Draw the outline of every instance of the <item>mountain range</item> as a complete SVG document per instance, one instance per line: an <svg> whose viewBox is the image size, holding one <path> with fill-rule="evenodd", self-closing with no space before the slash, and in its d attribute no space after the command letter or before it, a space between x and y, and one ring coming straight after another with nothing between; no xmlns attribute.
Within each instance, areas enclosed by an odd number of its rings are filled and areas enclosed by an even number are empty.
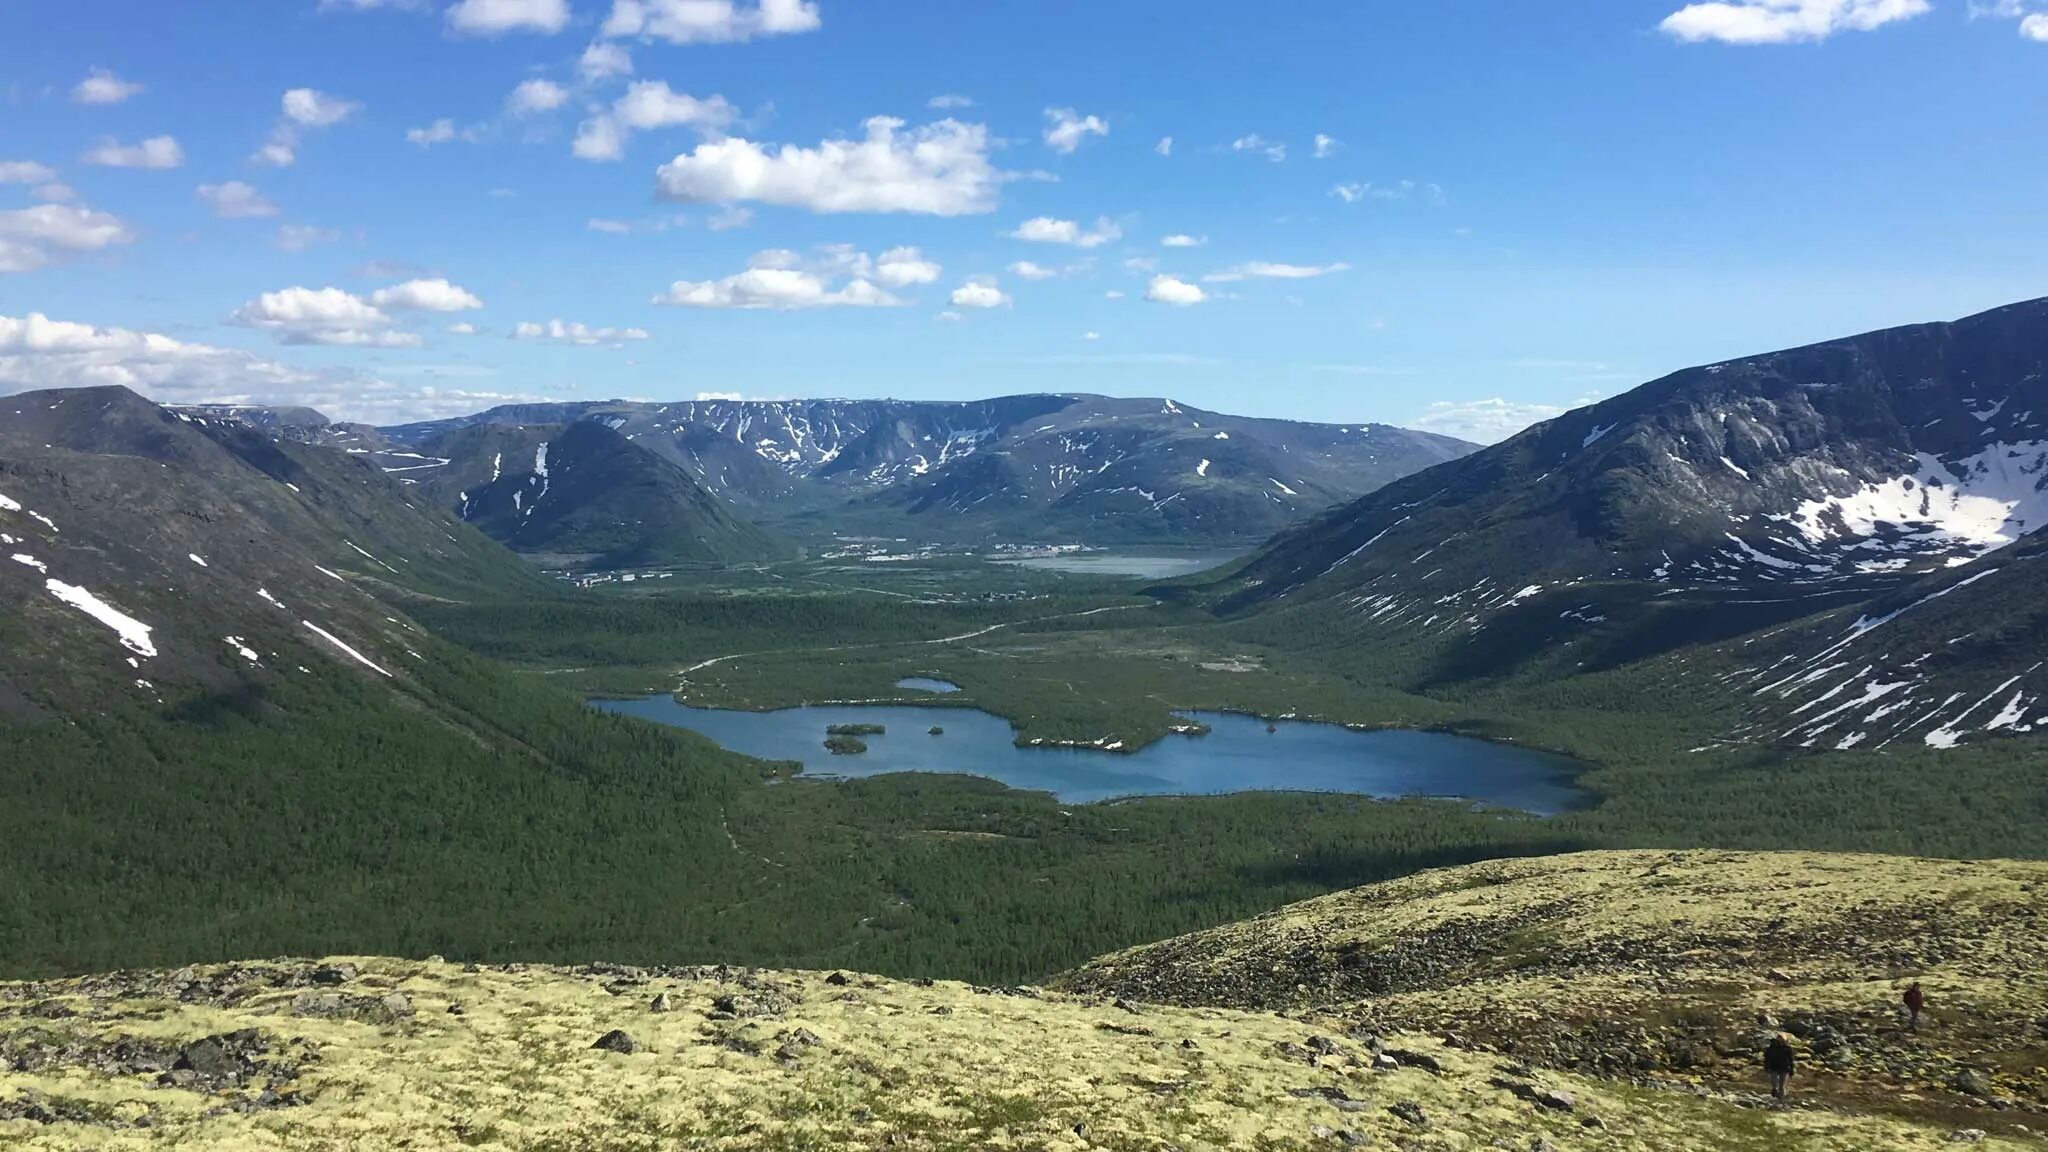
<svg viewBox="0 0 2048 1152"><path fill-rule="evenodd" d="M338 426L329 442L367 451L396 474L425 482L437 459L477 472L478 444L455 434L479 426L601 425L637 448L686 472L702 488L770 531L815 540L868 534L970 544L1081 539L1090 543L1255 541L1322 509L1473 449L1462 441L1380 424L1328 425L1224 415L1160 400L1068 395L1024 395L961 403L868 400L608 402L506 406L456 419L378 429Z"/></svg>
<svg viewBox="0 0 2048 1152"><path fill-rule="evenodd" d="M1695 690L1740 695L1752 720L1730 737L1846 747L1906 738L1936 746L2039 726L2036 653L2048 654L2036 566L2048 517L2048 301L2029 301L1950 323L1914 325L1689 369L1534 427L1496 446L1393 483L1282 535L1210 589L1224 614L1314 610L1339 621L1350 646L1427 652L1417 682L1535 672L1559 677L1704 648L1697 669L1729 664Z"/></svg>

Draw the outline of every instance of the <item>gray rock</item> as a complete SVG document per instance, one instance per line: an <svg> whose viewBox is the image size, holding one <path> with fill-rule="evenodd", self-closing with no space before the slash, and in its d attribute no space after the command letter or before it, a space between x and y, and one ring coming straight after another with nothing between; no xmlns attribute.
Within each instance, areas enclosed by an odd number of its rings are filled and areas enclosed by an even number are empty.
<svg viewBox="0 0 2048 1152"><path fill-rule="evenodd" d="M615 1029L606 1033L592 1044L593 1049L631 1055L639 1050L639 1046L628 1034L621 1030Z"/></svg>

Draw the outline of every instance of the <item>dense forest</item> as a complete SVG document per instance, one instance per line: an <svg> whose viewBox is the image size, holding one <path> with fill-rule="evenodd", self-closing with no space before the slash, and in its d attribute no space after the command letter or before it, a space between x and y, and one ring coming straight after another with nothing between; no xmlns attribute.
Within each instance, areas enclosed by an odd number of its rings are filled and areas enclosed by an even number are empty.
<svg viewBox="0 0 2048 1152"><path fill-rule="evenodd" d="M689 734L591 712L566 688L433 641L405 692L331 666L259 691L193 697L8 728L11 794L0 812L0 971L24 975L286 953L383 953L481 959L719 962L850 967L890 974L1004 982L1037 979L1104 951L1242 917L1296 898L1439 865L1499 856L1627 846L1801 847L1965 856L2048 856L2048 765L2030 742L1975 749L1796 756L1737 750L1592 771L1581 781L1601 797L1586 810L1546 820L1440 802L1377 802L1350 796L1269 794L1073 805L967 778L916 776L819 783L728 754ZM961 608L885 621L881 627L940 631L1016 609ZM686 618L726 610L702 605L664 608Z"/></svg>

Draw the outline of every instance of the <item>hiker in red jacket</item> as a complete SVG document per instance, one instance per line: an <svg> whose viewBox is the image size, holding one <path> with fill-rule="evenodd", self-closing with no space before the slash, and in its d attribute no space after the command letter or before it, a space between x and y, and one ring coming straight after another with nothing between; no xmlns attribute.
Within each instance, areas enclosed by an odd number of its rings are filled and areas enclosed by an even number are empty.
<svg viewBox="0 0 2048 1152"><path fill-rule="evenodd" d="M1903 995L1903 1002L1909 1014L1909 1027L1916 1031L1925 1001L1924 991L1918 982L1913 982Z"/></svg>

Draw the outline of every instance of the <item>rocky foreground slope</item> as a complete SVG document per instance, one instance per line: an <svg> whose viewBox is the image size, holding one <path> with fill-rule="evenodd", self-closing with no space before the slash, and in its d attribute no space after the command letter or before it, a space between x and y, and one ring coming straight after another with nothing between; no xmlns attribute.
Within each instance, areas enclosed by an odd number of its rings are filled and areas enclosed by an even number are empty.
<svg viewBox="0 0 2048 1152"><path fill-rule="evenodd" d="M1063 992L765 970L499 967L376 959L265 962L0 985L0 1146L43 1149L115 1148L342 1149L967 1148L1850 1149L2041 1146L2031 1132L2048 1128L2041 913L2048 866L1789 854L1600 853L1445 870L1306 903L1257 920L1107 958L1065 978ZM1774 1025L1797 1035L1806 1064L1791 1104L1775 1108L1756 1091L1755 1034ZM1889 1008L1908 977L1929 989L1929 1020L1909 1034Z"/></svg>

